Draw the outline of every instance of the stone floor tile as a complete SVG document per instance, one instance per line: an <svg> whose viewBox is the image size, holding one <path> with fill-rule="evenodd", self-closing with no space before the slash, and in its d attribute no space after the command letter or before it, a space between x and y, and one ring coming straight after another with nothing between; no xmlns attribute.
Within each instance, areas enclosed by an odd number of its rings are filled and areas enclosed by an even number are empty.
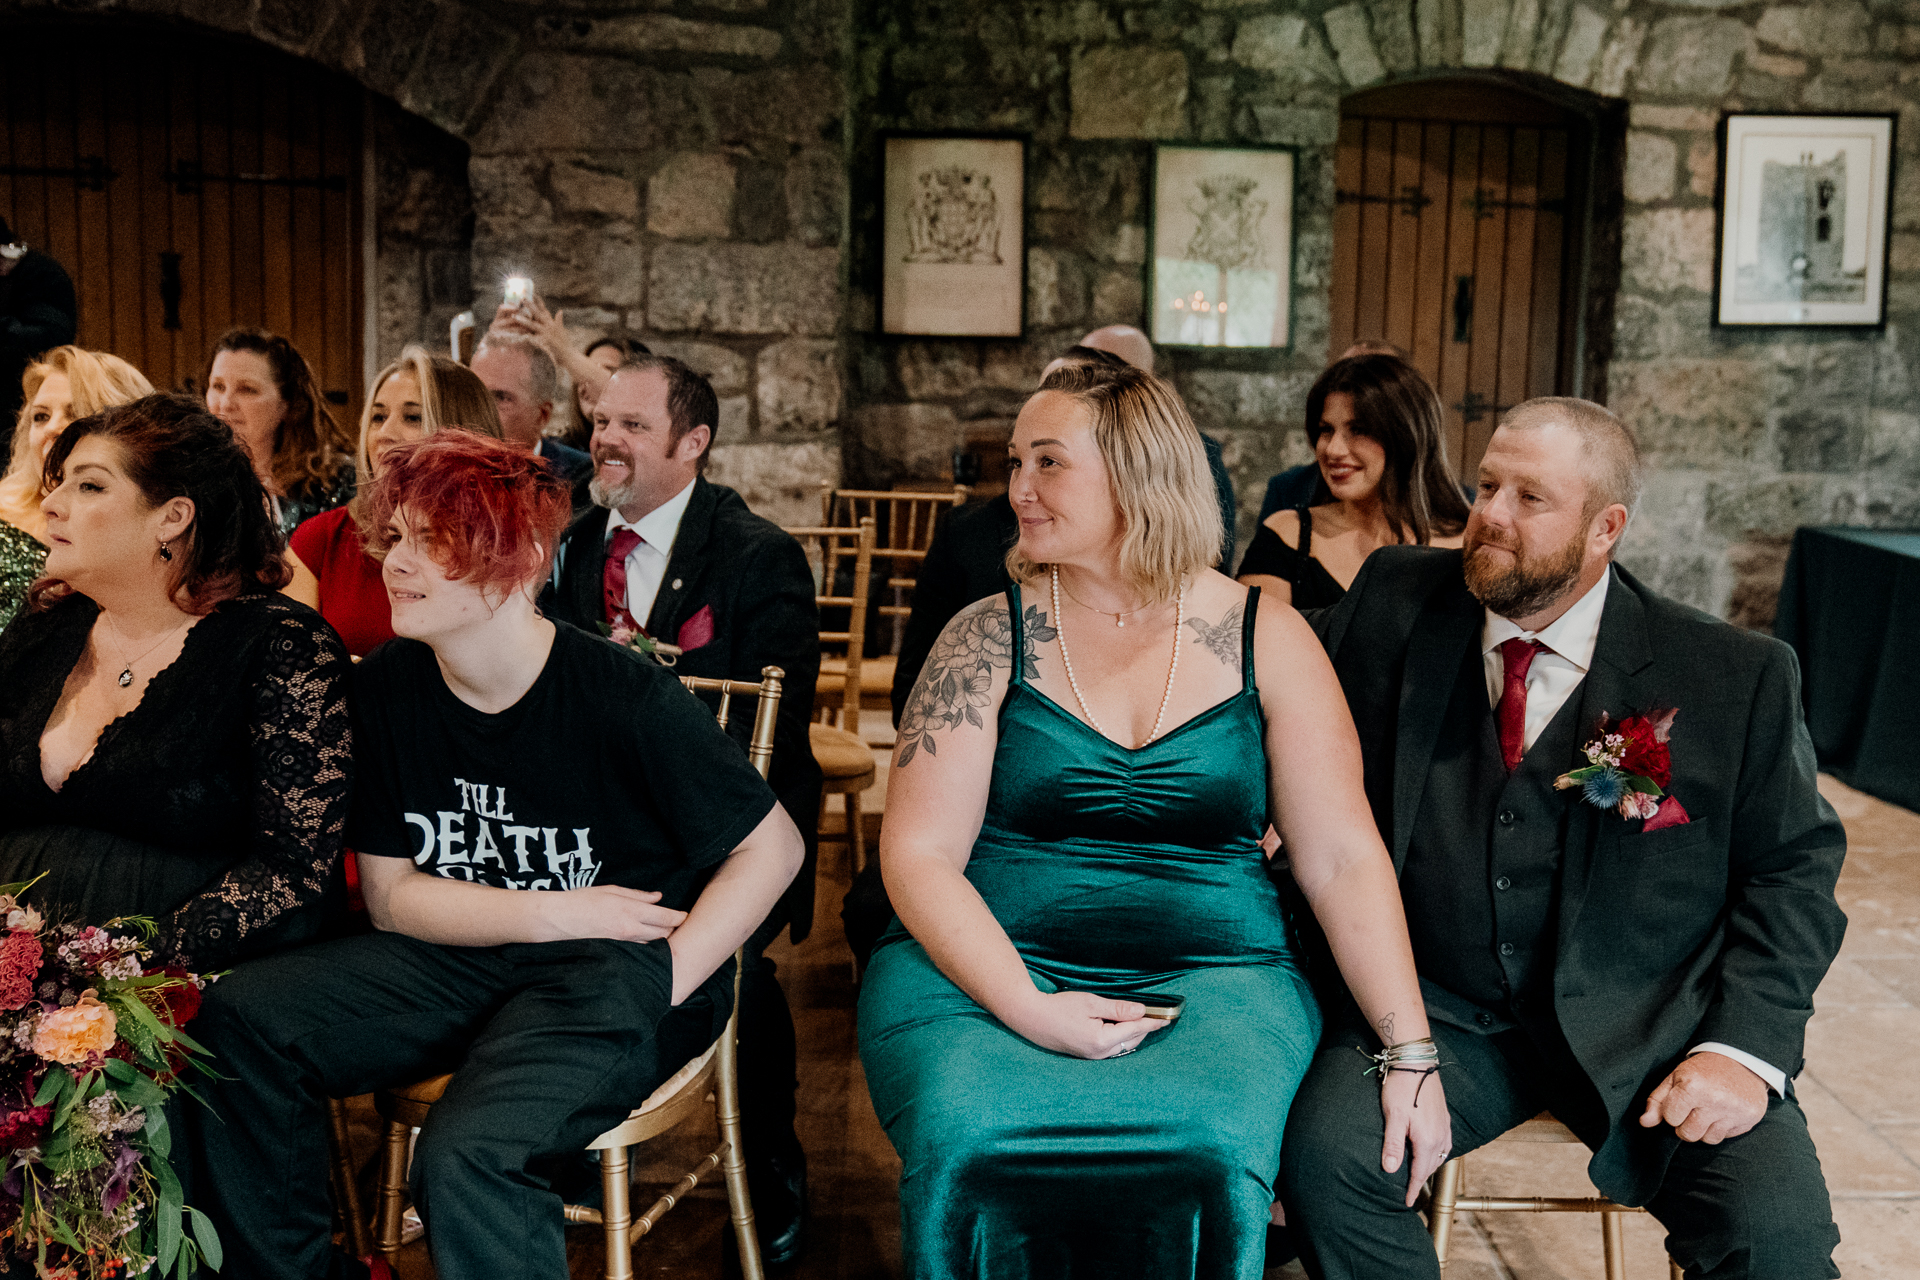
<svg viewBox="0 0 1920 1280"><path fill-rule="evenodd" d="M1851 962L1873 977L1910 1004L1920 1005L1920 957L1884 957L1868 956Z"/></svg>
<svg viewBox="0 0 1920 1280"><path fill-rule="evenodd" d="M1920 1271L1920 1201L1838 1201L1833 1208L1842 1239L1833 1259L1845 1280L1912 1280Z"/></svg>
<svg viewBox="0 0 1920 1280"><path fill-rule="evenodd" d="M1816 992L1814 1004L1817 1013L1852 1008L1879 1007L1912 1007L1912 1002L1883 980L1869 966L1878 959L1857 960L1843 956L1834 962Z"/></svg>
<svg viewBox="0 0 1920 1280"><path fill-rule="evenodd" d="M1920 1120L1920 1091L1914 1087L1916 1050L1920 1048L1920 1008L1866 1007L1817 1012L1807 1028L1807 1072L1855 1113L1870 1124Z"/></svg>
<svg viewBox="0 0 1920 1280"><path fill-rule="evenodd" d="M1796 1094L1805 1113L1831 1194L1836 1197L1908 1193L1920 1198L1920 1166L1885 1134L1853 1113L1809 1071L1796 1082Z"/></svg>

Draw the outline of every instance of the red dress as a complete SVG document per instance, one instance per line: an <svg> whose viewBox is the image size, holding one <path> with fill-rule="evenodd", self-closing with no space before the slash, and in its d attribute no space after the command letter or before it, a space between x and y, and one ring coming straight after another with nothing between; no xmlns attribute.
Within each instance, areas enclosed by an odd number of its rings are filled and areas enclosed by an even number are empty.
<svg viewBox="0 0 1920 1280"><path fill-rule="evenodd" d="M319 581L319 612L336 631L352 656L360 658L393 637L390 606L379 564L366 554L358 530L344 506L321 513L300 524L288 542L293 552Z"/></svg>

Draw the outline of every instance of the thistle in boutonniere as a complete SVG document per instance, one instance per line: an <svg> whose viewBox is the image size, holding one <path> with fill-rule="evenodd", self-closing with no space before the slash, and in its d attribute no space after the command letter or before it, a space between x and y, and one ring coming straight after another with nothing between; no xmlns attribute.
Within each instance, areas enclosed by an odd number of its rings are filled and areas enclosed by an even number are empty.
<svg viewBox="0 0 1920 1280"><path fill-rule="evenodd" d="M683 651L678 647L655 639L642 627L631 627L624 624L613 625L603 621L598 624L601 634L619 645L633 650L653 659L661 665L671 667Z"/></svg>
<svg viewBox="0 0 1920 1280"><path fill-rule="evenodd" d="M1644 715L1628 716L1615 723L1603 713L1597 736L1582 749L1590 764L1560 776L1554 783L1557 790L1580 789L1584 801L1599 808L1617 811L1623 818L1653 819L1671 778L1669 734L1678 709L1653 710Z"/></svg>

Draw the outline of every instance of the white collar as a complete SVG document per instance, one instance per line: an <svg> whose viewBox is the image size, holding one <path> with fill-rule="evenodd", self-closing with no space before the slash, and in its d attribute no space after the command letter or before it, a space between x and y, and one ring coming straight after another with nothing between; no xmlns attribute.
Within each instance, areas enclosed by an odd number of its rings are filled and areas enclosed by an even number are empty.
<svg viewBox="0 0 1920 1280"><path fill-rule="evenodd" d="M1598 582L1556 620L1538 632L1527 632L1513 621L1486 609L1481 637L1483 655L1492 651L1505 641L1515 637L1537 641L1584 673L1590 668L1603 615L1606 595L1612 573L1610 565Z"/></svg>
<svg viewBox="0 0 1920 1280"><path fill-rule="evenodd" d="M646 543L665 555L669 553L698 477L677 494L635 521L628 522L617 508L610 508L608 521L604 537L609 540L615 531L622 528L632 528Z"/></svg>

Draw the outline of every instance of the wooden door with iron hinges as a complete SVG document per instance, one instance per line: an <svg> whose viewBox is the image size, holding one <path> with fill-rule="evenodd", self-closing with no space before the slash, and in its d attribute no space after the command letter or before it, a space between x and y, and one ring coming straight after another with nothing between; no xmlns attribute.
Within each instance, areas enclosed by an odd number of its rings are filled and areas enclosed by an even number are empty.
<svg viewBox="0 0 1920 1280"><path fill-rule="evenodd" d="M117 354L142 370L157 387L197 392L210 346L232 324L258 325L289 337L307 357L335 414L353 423L362 397L361 133L364 91L351 81L254 42L117 20L113 22L7 23L10 45L18 51L0 85L0 207L20 238L58 258L73 277L79 308L78 343Z"/></svg>
<svg viewBox="0 0 1920 1280"><path fill-rule="evenodd" d="M1480 83L1421 82L1355 95L1343 106L1336 158L1330 359L1361 339L1383 339L1408 351L1442 397L1448 457L1470 482L1500 413L1530 396L1578 393L1576 331L1582 290L1575 288L1581 220L1574 199L1590 141L1578 114L1512 89Z"/></svg>

